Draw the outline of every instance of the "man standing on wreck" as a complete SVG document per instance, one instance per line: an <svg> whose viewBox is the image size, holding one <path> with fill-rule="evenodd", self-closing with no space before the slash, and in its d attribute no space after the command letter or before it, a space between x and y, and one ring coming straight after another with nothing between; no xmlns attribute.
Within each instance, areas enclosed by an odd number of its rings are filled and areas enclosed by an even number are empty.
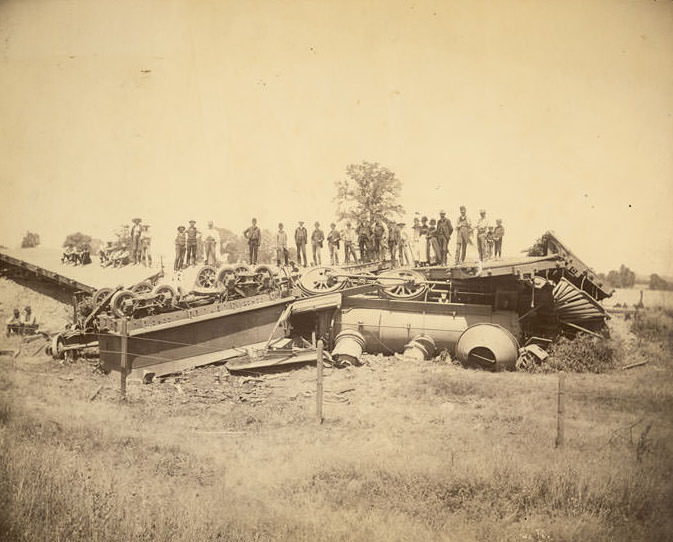
<svg viewBox="0 0 673 542"><path fill-rule="evenodd" d="M261 232L257 224L257 219L253 217L251 226L247 228L244 232L244 236L248 242L249 246L249 259L250 265L256 265L257 263L258 250L261 242Z"/></svg>
<svg viewBox="0 0 673 542"><path fill-rule="evenodd" d="M478 244L479 260L483 262L487 259L488 252L487 243L487 234L489 226L490 225L487 217L486 216L486 209L480 209L480 217L477 223L477 238Z"/></svg>
<svg viewBox="0 0 673 542"><path fill-rule="evenodd" d="M471 237L472 227L469 219L466 214L466 210L465 206L460 206L460 215L457 220L456 225L457 237L457 241L455 257L455 263L457 264L465 261L467 246L471 241Z"/></svg>

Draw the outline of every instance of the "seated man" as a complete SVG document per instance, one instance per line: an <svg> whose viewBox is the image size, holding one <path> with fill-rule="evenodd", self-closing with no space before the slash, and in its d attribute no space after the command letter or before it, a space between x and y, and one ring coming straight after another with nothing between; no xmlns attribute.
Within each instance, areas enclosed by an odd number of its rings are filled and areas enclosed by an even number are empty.
<svg viewBox="0 0 673 542"><path fill-rule="evenodd" d="M24 314L21 319L22 330L22 334L26 335L30 335L34 334L37 330L39 326L36 316L32 312L31 306L27 305L24 309Z"/></svg>
<svg viewBox="0 0 673 542"><path fill-rule="evenodd" d="M87 265L91 263L90 248L88 244L85 244L81 246L80 262L81 265Z"/></svg>
<svg viewBox="0 0 673 542"><path fill-rule="evenodd" d="M130 260L130 255L129 251L126 246L127 245L122 245L119 249L114 252L112 256L113 267L121 267L129 264Z"/></svg>
<svg viewBox="0 0 673 542"><path fill-rule="evenodd" d="M13 316L7 319L6 324L6 336L15 335L20 334L21 323L21 319L20 312L18 308L14 308L13 312Z"/></svg>
<svg viewBox="0 0 673 542"><path fill-rule="evenodd" d="M73 265L77 266L81 264L81 248L79 247L74 247L72 252L72 256L71 257Z"/></svg>
<svg viewBox="0 0 673 542"><path fill-rule="evenodd" d="M99 254L100 264L102 267L106 267L112 264L111 256L114 251L113 243L110 241L108 241L105 248L100 249Z"/></svg>
<svg viewBox="0 0 673 542"><path fill-rule="evenodd" d="M62 263L67 264L72 263L73 246L67 246L63 252L62 257L61 259Z"/></svg>

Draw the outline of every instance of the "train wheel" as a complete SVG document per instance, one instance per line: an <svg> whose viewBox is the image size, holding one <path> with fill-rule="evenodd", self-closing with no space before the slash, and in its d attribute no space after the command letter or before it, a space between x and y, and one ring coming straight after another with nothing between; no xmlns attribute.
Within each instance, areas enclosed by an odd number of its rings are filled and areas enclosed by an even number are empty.
<svg viewBox="0 0 673 542"><path fill-rule="evenodd" d="M151 292L153 289L153 284L149 281L143 281L136 284L129 289L135 294L142 294Z"/></svg>
<svg viewBox="0 0 673 542"><path fill-rule="evenodd" d="M208 265L204 265L198 270L195 282L195 287L201 288L212 289L215 287L217 278L217 270L214 266Z"/></svg>
<svg viewBox="0 0 673 542"><path fill-rule="evenodd" d="M335 272L334 268L324 267L316 267L309 270L301 276L298 282L298 286L303 293L307 295L315 295L329 293L341 290L346 287L347 281L342 277L338 277L334 276Z"/></svg>
<svg viewBox="0 0 673 542"><path fill-rule="evenodd" d="M98 305L112 292L112 288L103 288L99 289L94 293L92 298L94 305Z"/></svg>
<svg viewBox="0 0 673 542"><path fill-rule="evenodd" d="M136 299L136 295L132 292L128 290L121 290L116 293L113 296L110 303L113 314L118 317L131 317L134 311L134 305L133 301Z"/></svg>
<svg viewBox="0 0 673 542"><path fill-rule="evenodd" d="M64 358L64 342L62 337L60 333L56 335L51 339L50 348L50 352L53 359L58 360Z"/></svg>
<svg viewBox="0 0 673 542"><path fill-rule="evenodd" d="M177 293L175 289L168 284L160 284L152 290L153 295L157 296L157 302L159 308L165 310L171 308L175 303L177 299Z"/></svg>
<svg viewBox="0 0 673 542"><path fill-rule="evenodd" d="M262 279L263 278L273 279L274 275L272 268L268 266L262 265L255 267L255 273L261 275L262 275Z"/></svg>
<svg viewBox="0 0 673 542"><path fill-rule="evenodd" d="M256 277L255 279L258 284L260 290L272 288L274 283L274 274L271 268L265 265L261 265L255 268Z"/></svg>
<svg viewBox="0 0 673 542"><path fill-rule="evenodd" d="M233 267L225 266L220 269L217 275L217 284L226 287L228 287L234 283L236 279L236 271Z"/></svg>
<svg viewBox="0 0 673 542"><path fill-rule="evenodd" d="M402 300L413 300L422 297L428 289L427 285L422 283L426 280L423 274L410 269L394 269L382 273L378 275L378 282L383 287L382 291L385 296L391 299Z"/></svg>

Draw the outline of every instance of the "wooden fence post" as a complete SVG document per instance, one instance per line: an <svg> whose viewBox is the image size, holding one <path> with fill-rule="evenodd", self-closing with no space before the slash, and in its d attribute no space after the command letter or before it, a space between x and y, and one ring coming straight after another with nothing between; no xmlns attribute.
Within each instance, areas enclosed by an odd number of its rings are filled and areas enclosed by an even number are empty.
<svg viewBox="0 0 673 542"><path fill-rule="evenodd" d="M323 421L323 350L323 340L319 338L317 345L317 373L316 396L316 410L317 420L320 425Z"/></svg>
<svg viewBox="0 0 673 542"><path fill-rule="evenodd" d="M127 321L126 317L123 317L120 322L121 352L121 365L120 369L121 381L121 396L122 400L126 400L126 387L127 373L128 351L128 338Z"/></svg>
<svg viewBox="0 0 673 542"><path fill-rule="evenodd" d="M558 380L557 405L557 431L555 447L559 448L563 446L564 436L564 432L565 392L565 374L561 373L560 372Z"/></svg>

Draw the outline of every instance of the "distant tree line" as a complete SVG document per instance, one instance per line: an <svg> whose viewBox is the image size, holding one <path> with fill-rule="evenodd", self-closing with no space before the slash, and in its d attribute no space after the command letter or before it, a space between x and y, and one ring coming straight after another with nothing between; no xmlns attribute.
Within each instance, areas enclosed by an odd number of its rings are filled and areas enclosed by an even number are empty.
<svg viewBox="0 0 673 542"><path fill-rule="evenodd" d="M613 288L629 288L634 286L636 281L636 275L633 271L623 264L622 264L618 270L610 270L607 275L599 273L599 278L601 279Z"/></svg>
<svg viewBox="0 0 673 542"><path fill-rule="evenodd" d="M670 282L660 277L658 274L655 273L650 275L649 285L649 289L654 290L673 290L673 282Z"/></svg>

